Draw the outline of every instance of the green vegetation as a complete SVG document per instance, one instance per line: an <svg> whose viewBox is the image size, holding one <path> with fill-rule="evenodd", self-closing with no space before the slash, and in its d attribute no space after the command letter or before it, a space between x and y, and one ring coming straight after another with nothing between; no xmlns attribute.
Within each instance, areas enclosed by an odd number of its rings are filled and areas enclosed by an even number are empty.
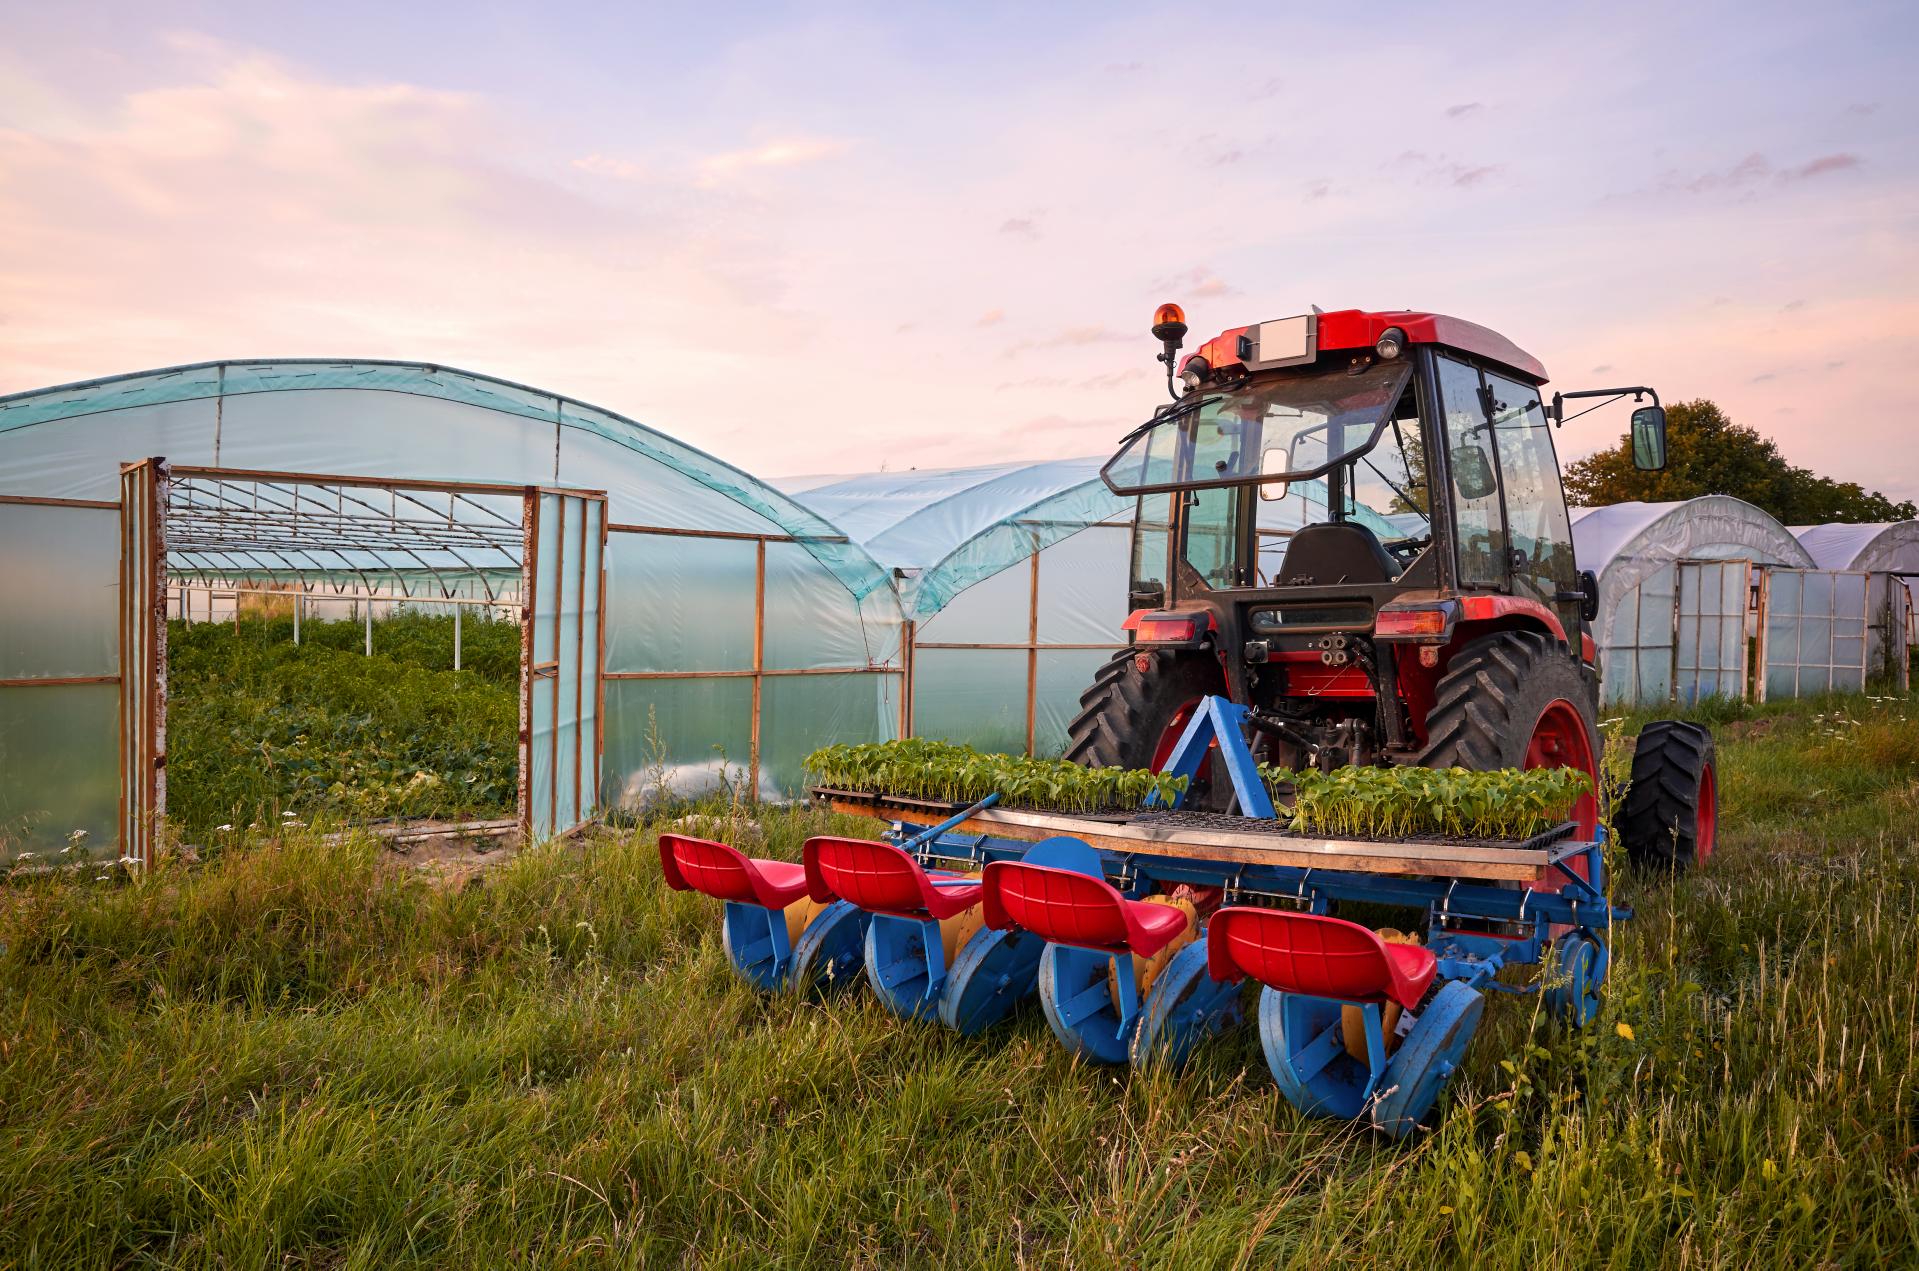
<svg viewBox="0 0 1919 1271"><path fill-rule="evenodd" d="M1527 839L1570 820L1575 801L1592 787L1585 774L1569 769L1480 772L1452 769L1345 767L1329 773L1312 770L1297 772L1261 766L1260 775L1272 793L1292 798L1290 827L1299 833L1364 839L1439 836L1466 839Z"/></svg>
<svg viewBox="0 0 1919 1271"><path fill-rule="evenodd" d="M1186 787L1186 779L1165 776L1148 771L1111 768L1090 769L1064 760L1046 760L979 751L970 746L918 738L875 743L826 747L808 755L804 766L823 785L836 789L969 804L999 792L1006 806L1049 811L1084 813L1138 808L1154 791L1167 801Z"/></svg>
<svg viewBox="0 0 1919 1271"><path fill-rule="evenodd" d="M1035 1005L974 1039L888 1016L861 986L819 1000L761 996L737 982L721 953L717 904L664 888L650 831L525 852L468 888L436 890L369 844L250 840L200 868L163 867L144 882L22 875L0 893L0 1266L929 1266L1830 1267L1911 1265L1919 1234L1919 720L1910 701L1832 701L1720 713L1722 837L1717 857L1692 877L1625 876L1610 992L1595 1026L1570 1034L1525 998L1495 997L1433 1133L1401 1145L1293 1112L1277 1094L1250 1026L1209 1043L1182 1073L1098 1069L1067 1058ZM806 834L873 825L796 813L763 816L767 854L794 859Z"/></svg>
<svg viewBox="0 0 1919 1271"><path fill-rule="evenodd" d="M1789 526L1838 522L1873 523L1910 519L1919 514L1912 500L1894 500L1852 482L1839 482L1788 463L1774 443L1750 427L1733 423L1715 403L1702 399L1668 405L1668 466L1661 471L1641 471L1632 464L1629 433L1616 445L1570 465L1565 471L1565 494L1569 505L1600 506L1633 500L1656 501L1683 500L1709 494L1730 494L1757 506Z"/></svg>
<svg viewBox="0 0 1919 1271"><path fill-rule="evenodd" d="M1300 833L1361 838L1400 838L1433 834L1475 839L1525 839L1569 820L1574 801L1590 787L1583 775L1564 770L1482 773L1461 770L1345 768L1329 773L1261 768L1261 777L1272 792L1293 805L1280 811ZM1137 809L1154 793L1168 803L1188 782L1140 770L1083 767L1069 762L1010 756L934 740L916 738L878 743L827 747L808 755L805 766L821 785L842 790L969 804L997 791L1007 807L1078 813Z"/></svg>
<svg viewBox="0 0 1919 1271"><path fill-rule="evenodd" d="M360 820L393 817L473 818L510 816L515 806L519 627L507 622L463 622L462 652L471 669L451 671L452 619L398 614L374 625L374 657L364 656L364 627L356 622L302 622L302 645L292 645L291 620L245 621L239 626L173 622L169 628L168 807L174 826L196 842L227 827L275 823L292 816Z"/></svg>

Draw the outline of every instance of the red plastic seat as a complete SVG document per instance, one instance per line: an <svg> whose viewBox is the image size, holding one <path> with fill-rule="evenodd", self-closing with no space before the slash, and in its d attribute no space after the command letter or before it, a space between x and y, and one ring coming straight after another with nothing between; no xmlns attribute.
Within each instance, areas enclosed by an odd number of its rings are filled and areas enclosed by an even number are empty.
<svg viewBox="0 0 1919 1271"><path fill-rule="evenodd" d="M807 894L807 881L802 865L772 860L749 858L734 848L722 843L675 834L661 834L659 843L662 866L668 885L677 890L694 890L718 899L758 905L771 909L783 909Z"/></svg>
<svg viewBox="0 0 1919 1271"><path fill-rule="evenodd" d="M1374 931L1359 924L1327 916L1247 907L1228 907L1215 914L1208 930L1208 967L1213 978L1222 981L1244 975L1278 990L1356 1002L1382 1002L1389 999L1409 1009L1416 1006L1436 974L1436 955L1421 945L1387 943Z"/></svg>
<svg viewBox="0 0 1919 1271"><path fill-rule="evenodd" d="M995 930L1016 926L1035 933L1051 942L1151 958L1187 928L1187 914L1175 906L1129 900L1105 880L1072 870L1007 861L989 863L983 872L986 923Z"/></svg>
<svg viewBox="0 0 1919 1271"><path fill-rule="evenodd" d="M913 856L889 843L818 835L803 844L804 873L811 896L822 903L840 897L869 912L911 917L948 918L978 904L982 885L971 880L940 887Z"/></svg>

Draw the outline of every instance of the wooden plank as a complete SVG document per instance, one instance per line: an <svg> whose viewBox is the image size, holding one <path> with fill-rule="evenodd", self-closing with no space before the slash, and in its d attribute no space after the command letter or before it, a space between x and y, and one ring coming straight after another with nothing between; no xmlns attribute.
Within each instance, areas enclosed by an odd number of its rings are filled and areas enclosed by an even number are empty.
<svg viewBox="0 0 1919 1271"><path fill-rule="evenodd" d="M1101 850L1175 858L1419 877L1461 878L1529 882L1544 880L1555 854L1549 850L1493 848L1423 843L1389 843L1309 838L1222 830L1171 829L1085 819L1055 814L989 809L963 821L954 831L1034 842L1060 833L1076 837ZM887 809L860 802L832 799L833 811L890 821L900 819Z"/></svg>

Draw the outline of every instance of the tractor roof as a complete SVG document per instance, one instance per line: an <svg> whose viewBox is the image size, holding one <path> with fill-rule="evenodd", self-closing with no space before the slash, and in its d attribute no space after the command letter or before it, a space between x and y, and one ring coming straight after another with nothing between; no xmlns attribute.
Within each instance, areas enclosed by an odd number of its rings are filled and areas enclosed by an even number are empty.
<svg viewBox="0 0 1919 1271"><path fill-rule="evenodd" d="M1399 327L1410 342L1443 345L1493 361L1535 384L1545 383L1548 377L1543 364L1499 333L1474 323L1444 315L1424 312L1345 310L1319 313L1317 323L1319 352L1373 347L1388 328ZM1194 353L1214 369L1240 364L1239 337L1251 328L1243 327L1228 330L1199 347Z"/></svg>

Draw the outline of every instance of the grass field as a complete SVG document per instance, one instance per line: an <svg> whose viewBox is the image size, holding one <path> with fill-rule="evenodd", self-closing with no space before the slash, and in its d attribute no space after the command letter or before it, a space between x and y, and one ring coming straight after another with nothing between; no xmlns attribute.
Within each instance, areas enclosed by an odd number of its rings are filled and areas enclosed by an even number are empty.
<svg viewBox="0 0 1919 1271"><path fill-rule="evenodd" d="M452 618L402 613L374 623L374 656L365 656L365 629L358 621L303 622L300 646L292 643L292 619L246 620L240 625L172 622L169 629L168 808L176 828L197 843L225 841L221 828L278 823L283 817L369 820L388 817L510 817L515 803L520 629L517 623L465 621L462 633L463 671L452 670Z"/></svg>
<svg viewBox="0 0 1919 1271"><path fill-rule="evenodd" d="M1278 1097L1250 1028L1219 1039L1179 1075L1096 1069L1068 1062L1035 1007L975 1040L894 1020L861 991L817 1001L762 997L737 984L721 955L713 903L664 889L647 831L529 851L467 889L438 890L371 846L252 841L197 869L164 868L143 882L21 877L0 899L0 1265L403 1265L1234 1266L1911 1266L1919 1243L1919 716L1910 700L1723 711L1721 853L1695 877L1633 877L1620 890L1640 916L1621 932L1611 992L1597 1026L1571 1036L1520 999L1497 999L1433 1133L1402 1145L1297 1115ZM771 850L788 856L825 822L790 813L766 818Z"/></svg>

